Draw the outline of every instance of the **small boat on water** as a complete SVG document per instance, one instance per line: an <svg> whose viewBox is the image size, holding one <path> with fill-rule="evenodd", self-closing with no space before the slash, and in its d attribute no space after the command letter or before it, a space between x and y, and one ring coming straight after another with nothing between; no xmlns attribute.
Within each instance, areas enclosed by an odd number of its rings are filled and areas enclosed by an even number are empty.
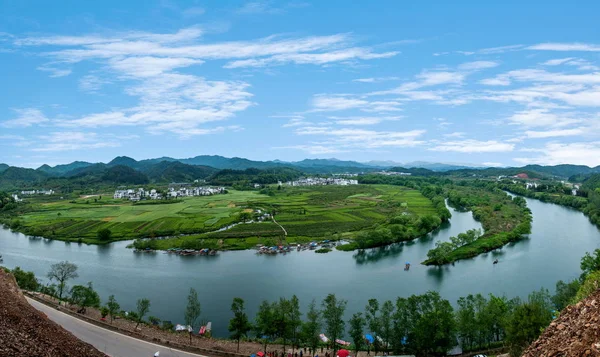
<svg viewBox="0 0 600 357"><path fill-rule="evenodd" d="M407 262L405 264L404 270L407 271L410 269L410 264L411 263Z"/></svg>

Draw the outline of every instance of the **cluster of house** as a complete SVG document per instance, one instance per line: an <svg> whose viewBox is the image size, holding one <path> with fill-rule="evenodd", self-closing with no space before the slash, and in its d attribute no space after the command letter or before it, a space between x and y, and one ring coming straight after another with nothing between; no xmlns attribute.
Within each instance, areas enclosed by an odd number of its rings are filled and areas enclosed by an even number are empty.
<svg viewBox="0 0 600 357"><path fill-rule="evenodd" d="M51 195L55 193L55 191L51 189L47 190L37 190L21 191L21 195Z"/></svg>
<svg viewBox="0 0 600 357"><path fill-rule="evenodd" d="M167 193L168 196L174 198L180 197L203 196L208 196L217 194L221 194L225 193L225 187L184 187L178 188L170 187Z"/></svg>
<svg viewBox="0 0 600 357"><path fill-rule="evenodd" d="M15 202L20 202L23 200L19 198L17 194L13 194L12 196Z"/></svg>
<svg viewBox="0 0 600 357"><path fill-rule="evenodd" d="M318 177L313 178L309 177L310 178L303 178L293 181L288 181L286 184L289 186L311 186L334 185L339 185L343 186L352 185L357 185L359 181L355 179L335 178L316 178Z"/></svg>
<svg viewBox="0 0 600 357"><path fill-rule="evenodd" d="M165 197L173 198L199 196L207 196L225 193L225 187L182 187L178 188L170 187L166 193ZM126 189L116 190L114 194L114 199L127 199L131 201L138 201L144 199L157 200L163 198L163 195L154 189L148 191L143 188L138 188L137 190L133 189Z"/></svg>
<svg viewBox="0 0 600 357"><path fill-rule="evenodd" d="M147 191L143 188L138 188L137 190L131 189L126 189L116 190L113 197L115 199L127 199L131 201L138 201L142 199L160 199L162 198L161 194L154 189Z"/></svg>

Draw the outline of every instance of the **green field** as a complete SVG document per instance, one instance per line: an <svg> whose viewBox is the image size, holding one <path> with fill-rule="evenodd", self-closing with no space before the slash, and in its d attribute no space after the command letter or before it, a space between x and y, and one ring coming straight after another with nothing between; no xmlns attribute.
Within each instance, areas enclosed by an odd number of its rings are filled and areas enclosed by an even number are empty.
<svg viewBox="0 0 600 357"><path fill-rule="evenodd" d="M103 243L97 240L97 230L107 228L112 231L112 240L179 235L184 234L188 235L170 239L157 240L160 249L172 246L197 246L199 241L211 245L220 241L221 248L238 249L268 241L302 242L321 238L326 239L352 238L355 232L370 230L388 223L388 219L401 215L408 215L416 218L437 213L432 203L418 191L399 186L377 185L357 185L353 186L330 186L272 189L269 195L253 191L231 191L227 194L204 197L191 197L175 203L166 204L133 204L129 202L104 198L97 200L93 198L84 198L73 201L58 201L32 204L31 210L18 218L17 230L30 234L65 240L81 240L88 243ZM276 221L284 227L288 234L285 238L281 227L272 222L241 224L221 232L213 231L239 221L241 212L254 212L258 210L274 213Z"/></svg>

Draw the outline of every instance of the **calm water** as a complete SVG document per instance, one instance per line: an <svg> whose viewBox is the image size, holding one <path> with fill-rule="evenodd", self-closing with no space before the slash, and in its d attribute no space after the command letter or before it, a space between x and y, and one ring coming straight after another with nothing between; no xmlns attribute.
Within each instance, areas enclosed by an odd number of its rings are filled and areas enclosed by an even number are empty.
<svg viewBox="0 0 600 357"><path fill-rule="evenodd" d="M11 268L17 266L34 271L37 276L43 277L51 264L63 260L68 260L79 265L79 277L75 282L81 284L91 280L104 301L113 293L123 309L134 309L136 299L147 296L151 301L151 315L177 323L182 323L187 294L191 286L197 290L202 304L202 319L213 322L213 331L218 336L227 336L227 324L231 315L229 308L233 297L243 297L251 317L263 299L273 300L281 296L298 295L303 308L314 298L320 300L331 292L348 300L348 312L362 311L369 298L388 299L435 290L454 303L459 297L472 293L485 293L504 294L510 297L527 295L530 291L544 287L554 290L555 281L576 278L579 274L579 260L584 253L600 247L600 232L583 214L571 209L534 200L526 199L534 215L532 233L528 240L507 246L501 250L441 268L419 265L435 242L479 226L469 213L454 211L450 224L431 235L408 243L368 251L362 255L351 252L334 252L316 255L313 251L293 252L284 256L256 256L253 251L225 252L216 257L176 256L161 253L151 254L136 254L125 248L128 242L120 242L102 247L31 238L0 228L0 252L4 257L4 265ZM413 263L409 272L403 270L405 261ZM496 257L501 262L496 265L491 264Z"/></svg>

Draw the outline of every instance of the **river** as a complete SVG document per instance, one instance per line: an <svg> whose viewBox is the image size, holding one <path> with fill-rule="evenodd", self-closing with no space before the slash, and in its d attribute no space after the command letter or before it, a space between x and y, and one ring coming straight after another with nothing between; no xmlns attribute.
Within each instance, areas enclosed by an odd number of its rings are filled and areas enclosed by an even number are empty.
<svg viewBox="0 0 600 357"><path fill-rule="evenodd" d="M130 242L119 242L104 246L91 246L29 237L0 228L0 253L4 258L4 265L10 268L17 266L30 270L43 279L51 264L65 259L79 265L79 278L69 283L83 284L91 280L104 302L113 293L123 309L135 310L135 300L143 297L151 299L150 315L177 323L183 323L183 313L190 287L197 289L202 306L202 320L211 321L215 336L226 336L232 297L243 297L249 314L253 316L260 302L265 299L272 301L282 296L289 297L296 293L304 310L313 297L319 301L329 293L348 300L347 315L363 310L369 298L388 299L435 290L454 304L459 297L476 293L526 297L529 292L544 287L553 291L556 281L576 278L579 274L579 262L584 253L600 247L600 231L581 213L572 209L527 198L527 203L533 213L532 233L528 239L507 246L500 250L440 268L420 265L429 249L439 240L444 240L472 228L480 228L480 224L473 219L471 213L454 211L450 223L433 233L411 242L370 250L361 255L351 252L334 251L327 254L316 254L312 251L296 252L273 256L257 256L254 251L221 252L217 257L189 256L178 256L161 253L135 253L125 247ZM409 272L403 270L405 261L413 263ZM491 264L498 257L499 265Z"/></svg>

